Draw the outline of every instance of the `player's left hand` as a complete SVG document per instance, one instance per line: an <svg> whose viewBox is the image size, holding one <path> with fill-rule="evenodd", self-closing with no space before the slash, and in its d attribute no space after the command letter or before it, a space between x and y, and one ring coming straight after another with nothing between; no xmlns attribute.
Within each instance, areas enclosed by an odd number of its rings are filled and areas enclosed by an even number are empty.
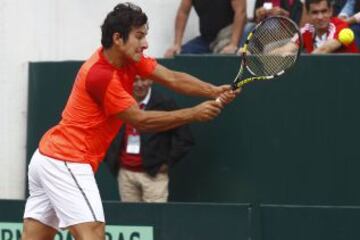
<svg viewBox="0 0 360 240"><path fill-rule="evenodd" d="M224 84L226 85L214 86L213 87L212 92L212 96L210 96L214 99L215 99L221 95L223 93L231 90L233 88L228 84Z"/></svg>
<svg viewBox="0 0 360 240"><path fill-rule="evenodd" d="M241 91L241 88L239 88L235 90L231 90L224 92L220 95L219 96L219 97L215 100L220 102L224 105L226 105L232 102Z"/></svg>

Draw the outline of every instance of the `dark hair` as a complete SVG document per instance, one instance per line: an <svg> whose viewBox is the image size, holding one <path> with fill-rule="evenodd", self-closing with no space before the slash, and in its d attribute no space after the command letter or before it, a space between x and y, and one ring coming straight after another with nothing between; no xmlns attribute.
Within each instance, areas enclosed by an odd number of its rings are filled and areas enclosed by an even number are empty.
<svg viewBox="0 0 360 240"><path fill-rule="evenodd" d="M141 8L131 3L123 3L116 5L112 11L107 15L101 27L102 34L101 43L104 48L109 48L112 46L113 42L112 38L114 33L119 33L125 42L128 40L129 34L131 30L135 27L140 27L146 24L148 19L146 15Z"/></svg>
<svg viewBox="0 0 360 240"><path fill-rule="evenodd" d="M326 1L329 8L333 5L332 4L331 0L305 0L305 6L307 11L311 10L310 9L310 4L317 4L323 1Z"/></svg>

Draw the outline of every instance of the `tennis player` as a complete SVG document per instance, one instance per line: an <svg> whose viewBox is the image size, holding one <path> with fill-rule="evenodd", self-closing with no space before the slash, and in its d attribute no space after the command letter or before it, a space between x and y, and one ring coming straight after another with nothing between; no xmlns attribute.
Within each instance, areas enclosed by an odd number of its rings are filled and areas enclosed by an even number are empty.
<svg viewBox="0 0 360 240"><path fill-rule="evenodd" d="M219 115L224 105L230 103L238 93L231 90L229 85L216 86L202 81L186 73L172 71L159 64L152 58L144 56L143 52L148 46L146 38L148 31L147 17L138 6L129 3L119 4L107 15L101 28L102 32L101 47L83 64L78 73L71 93L59 123L44 134L31 160L28 171L29 189L30 195L26 203L24 217L23 240L36 239L36 240L53 239L58 229L68 229L77 240L104 240L105 221L102 204L94 175L111 141L123 123L129 123L137 129L145 131L160 131L170 129L188 123L197 121L201 122L211 120ZM156 111L141 111L132 95L132 88L135 75L139 75L144 78L148 78L182 94L206 97L211 99L193 107L168 112ZM222 101L214 101L218 97Z"/></svg>

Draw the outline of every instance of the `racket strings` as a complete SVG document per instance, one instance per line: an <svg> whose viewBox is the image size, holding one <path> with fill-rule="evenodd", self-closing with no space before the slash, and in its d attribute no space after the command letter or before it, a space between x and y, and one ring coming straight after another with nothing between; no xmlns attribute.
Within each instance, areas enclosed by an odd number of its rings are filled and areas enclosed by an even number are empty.
<svg viewBox="0 0 360 240"><path fill-rule="evenodd" d="M257 28L249 42L247 52L251 54L247 58L247 66L249 71L256 75L263 75L267 76L274 75L285 70L294 64L297 58L297 49L292 52L287 52L285 55L277 50L280 49L284 46L292 42L297 36L299 34L297 28L293 23L281 18L273 18L265 22Z"/></svg>

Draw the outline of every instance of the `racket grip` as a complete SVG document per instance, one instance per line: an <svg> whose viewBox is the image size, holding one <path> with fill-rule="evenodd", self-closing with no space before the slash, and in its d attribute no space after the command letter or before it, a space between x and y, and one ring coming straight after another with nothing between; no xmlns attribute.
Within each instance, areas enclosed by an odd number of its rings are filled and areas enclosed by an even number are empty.
<svg viewBox="0 0 360 240"><path fill-rule="evenodd" d="M236 83L232 83L231 86L232 90L236 90L237 88L237 84Z"/></svg>

